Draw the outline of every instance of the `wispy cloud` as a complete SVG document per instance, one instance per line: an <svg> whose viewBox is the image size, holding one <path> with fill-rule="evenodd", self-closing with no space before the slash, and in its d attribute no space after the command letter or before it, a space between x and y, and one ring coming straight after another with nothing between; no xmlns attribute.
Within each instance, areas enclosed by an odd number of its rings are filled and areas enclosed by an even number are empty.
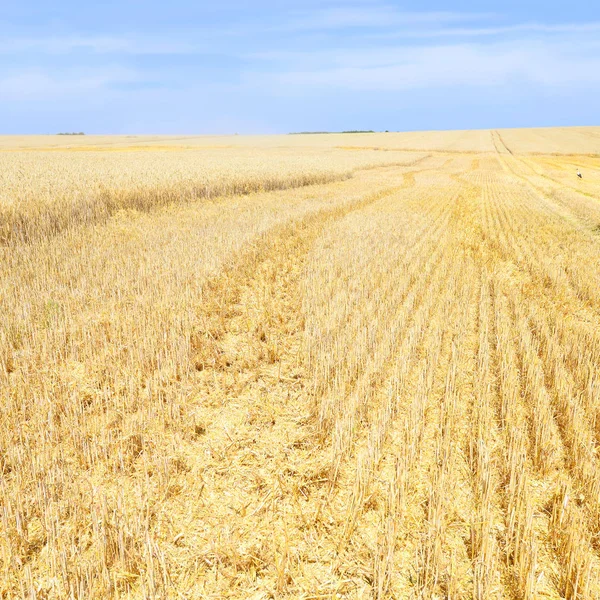
<svg viewBox="0 0 600 600"><path fill-rule="evenodd" d="M177 35L163 35L147 36L127 35L115 36L66 36L58 37L54 36L33 38L29 37L15 37L4 40L0 47L0 55L41 52L56 55L61 55L83 51L87 51L99 54L134 55L155 54L186 54L198 52L210 48L210 44L195 40L186 41Z"/></svg>
<svg viewBox="0 0 600 600"><path fill-rule="evenodd" d="M139 72L116 65L91 69L74 69L44 70L35 68L17 71L13 70L0 75L0 89L2 89L2 100L34 100L42 98L46 101L62 97L79 96L93 94L110 90L120 85L136 82L140 84L144 83L144 78Z"/></svg>
<svg viewBox="0 0 600 600"><path fill-rule="evenodd" d="M560 24L526 23L495 27L452 27L433 29L419 29L403 30L391 33L384 33L376 37L380 39L417 39L451 37L460 37L464 38L477 37L522 35L530 33L537 34L571 34L600 32L600 21L581 24L570 23Z"/></svg>
<svg viewBox="0 0 600 600"><path fill-rule="evenodd" d="M296 68L250 74L249 81L255 79L262 85L303 87L338 88L350 90L391 91L419 88L442 88L448 86L498 86L516 82L538 85L554 86L585 82L600 82L600 47L593 43L580 43L575 49L570 42L519 41L482 44L465 43L422 47L392 47L358 51L354 50L312 53L302 58L295 54ZM298 68L304 62L307 68Z"/></svg>
<svg viewBox="0 0 600 600"><path fill-rule="evenodd" d="M263 34L284 35L293 31L298 34L338 28L351 31L354 27L368 28L375 31L361 32L352 40L369 49L380 47L387 51L386 44L400 42L405 44L412 40L442 39L446 38L464 40L489 37L526 39L528 34L548 35L600 33L600 22L551 24L537 23L525 23L502 26L455 27L453 23L485 18L485 14L444 13L404 13L380 6L372 12L364 7L306 12L286 23L272 24L229 24L220 29L210 28L186 29L165 34L75 35L28 37L5 37L0 46L0 55L17 57L26 54L65 55L87 52L99 55L132 56L141 55L190 55L202 53L224 52L258 60L294 59L301 55L308 56L309 52L289 50L252 50L257 41L247 43L247 39ZM285 41L284 45L304 46L301 34L300 37ZM326 42L327 47L341 43L335 38ZM362 51L355 56L359 61Z"/></svg>
<svg viewBox="0 0 600 600"><path fill-rule="evenodd" d="M444 25L481 20L490 17L490 13L472 13L443 11L411 12L403 11L392 5L382 4L372 4L363 6L333 7L308 11L302 11L292 12L288 23L276 25L272 28L291 31L343 29L354 28L382 28L433 25Z"/></svg>
<svg viewBox="0 0 600 600"><path fill-rule="evenodd" d="M311 33L328 32L334 35L356 32L378 32L390 34L409 33L426 28L437 28L431 31L443 32L451 26L464 25L490 18L490 13L477 13L442 11L405 11L391 4L374 1L362 0L358 2L328 2L302 8L294 7L281 11L247 15L241 20L232 20L215 24L205 23L181 24L179 30L112 35L108 34L81 35L76 34L25 36L5 35L0 46L0 55L42 52L54 55L88 52L99 54L133 55L156 54L174 55L210 51L216 47L234 46L241 41L256 43L263 35L272 41L294 33L300 43L303 36ZM432 34L425 29L423 35Z"/></svg>

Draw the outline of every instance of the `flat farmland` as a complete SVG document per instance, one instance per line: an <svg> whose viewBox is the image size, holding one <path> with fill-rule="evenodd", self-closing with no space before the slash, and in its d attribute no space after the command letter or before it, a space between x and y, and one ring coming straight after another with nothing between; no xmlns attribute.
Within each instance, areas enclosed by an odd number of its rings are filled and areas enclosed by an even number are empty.
<svg viewBox="0 0 600 600"><path fill-rule="evenodd" d="M0 138L0 599L358 598L600 599L600 127L555 129L270 136L45 136Z"/></svg>

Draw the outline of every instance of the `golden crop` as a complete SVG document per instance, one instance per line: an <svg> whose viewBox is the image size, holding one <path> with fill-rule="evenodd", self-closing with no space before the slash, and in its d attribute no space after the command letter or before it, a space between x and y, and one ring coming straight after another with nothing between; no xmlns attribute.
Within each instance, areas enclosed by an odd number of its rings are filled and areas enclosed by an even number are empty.
<svg viewBox="0 0 600 600"><path fill-rule="evenodd" d="M5 138L0 143L0 598L60 599L129 598L546 598L600 598L600 232L600 158L598 129L570 129L243 138Z"/></svg>
<svg viewBox="0 0 600 600"><path fill-rule="evenodd" d="M166 148L162 145L149 147L98 146L53 149L0 151L0 245L15 242L30 242L81 226L102 223L119 210L132 210L147 212L159 206L222 196L299 187L349 177L354 169L384 164L407 164L422 157L423 153L388 152L384 154L368 149L353 154L330 147L327 152L318 149L226 148Z"/></svg>

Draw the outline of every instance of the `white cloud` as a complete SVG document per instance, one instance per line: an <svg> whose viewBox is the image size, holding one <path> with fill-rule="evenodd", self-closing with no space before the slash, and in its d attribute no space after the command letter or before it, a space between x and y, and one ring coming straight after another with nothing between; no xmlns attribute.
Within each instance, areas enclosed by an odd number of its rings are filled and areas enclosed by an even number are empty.
<svg viewBox="0 0 600 600"><path fill-rule="evenodd" d="M406 30L390 33L379 33L369 37L380 39L421 39L443 37L463 37L510 36L516 34L524 34L528 33L537 34L581 34L600 32L600 22L589 22L591 23L575 24L571 23L557 24L529 23L490 27L453 27L433 29L418 29Z"/></svg>
<svg viewBox="0 0 600 600"><path fill-rule="evenodd" d="M222 52L228 54L243 54L245 58L269 59L288 56L293 57L295 53L252 51L253 46L263 47L270 35L277 39L271 45L280 45L282 36L297 34L296 44L304 44L303 37L312 33L327 32L332 34L328 44L343 40L345 34L349 34L360 44L373 46L400 40L404 41L446 38L522 37L532 34L547 36L600 33L600 22L551 24L537 23L525 23L502 26L465 26L464 24L487 19L493 16L486 13L430 12L404 12L393 6L375 2L369 5L362 2L356 5L346 4L336 7L300 11L296 10L272 22L266 21L235 23L220 27L196 27L161 34L79 35L24 37L5 37L0 45L0 55L18 56L25 53L32 54L66 55L86 51L101 55L179 55Z"/></svg>
<svg viewBox="0 0 600 600"><path fill-rule="evenodd" d="M100 92L105 92L115 85L142 81L140 75L135 71L117 66L83 70L77 69L52 70L28 69L0 74L0 87L2 91L1 100L6 101L37 100L41 101L52 100L57 98L77 96Z"/></svg>
<svg viewBox="0 0 600 600"><path fill-rule="evenodd" d="M99 54L118 54L122 55L143 54L186 54L208 49L209 45L196 41L187 41L180 39L154 37L124 36L119 37L101 36L66 36L60 37L22 38L5 39L0 47L0 54L17 54L27 52L41 52L54 55L61 55L79 51L86 50Z"/></svg>
<svg viewBox="0 0 600 600"><path fill-rule="evenodd" d="M575 48L569 41L541 41L531 42L518 40L513 42L405 47L380 48L372 50L359 50L312 53L306 57L306 69L298 68L303 59L296 55L296 68L275 73L253 73L250 77L261 85L311 87L336 88L351 90L386 91L466 85L473 86L507 85L513 82L552 86L600 82L600 49L597 44L580 42Z"/></svg>
<svg viewBox="0 0 600 600"><path fill-rule="evenodd" d="M272 28L291 31L356 28L385 28L403 26L441 25L460 22L467 22L489 17L489 13L468 13L433 11L411 12L403 11L392 5L380 4L370 5L348 6L336 8L328 8L309 11L301 11L292 13L288 22Z"/></svg>
<svg viewBox="0 0 600 600"><path fill-rule="evenodd" d="M476 21L490 17L490 13L469 13L442 11L404 11L395 6L375 1L363 1L356 3L348 2L330 3L324 7L315 6L276 12L273 18L263 17L242 22L214 25L185 26L181 31L150 35L132 33L123 35L74 35L27 37L5 37L0 45L0 55L42 52L54 55L61 55L81 51L88 51L100 54L142 55L147 54L188 54L214 51L216 47L223 51L241 39L256 40L265 35L305 34L322 31L340 32L357 29L389 30L393 28L407 33L414 32L416 27L443 27Z"/></svg>

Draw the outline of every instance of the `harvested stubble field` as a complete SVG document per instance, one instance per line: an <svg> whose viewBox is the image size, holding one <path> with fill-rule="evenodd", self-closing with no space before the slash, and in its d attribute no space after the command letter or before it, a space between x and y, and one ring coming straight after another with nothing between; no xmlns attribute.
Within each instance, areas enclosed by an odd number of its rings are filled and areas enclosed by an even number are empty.
<svg viewBox="0 0 600 600"><path fill-rule="evenodd" d="M0 595L1 599L208 598L351 598L600 599L600 128L574 129L242 138L5 138L0 140Z"/></svg>

